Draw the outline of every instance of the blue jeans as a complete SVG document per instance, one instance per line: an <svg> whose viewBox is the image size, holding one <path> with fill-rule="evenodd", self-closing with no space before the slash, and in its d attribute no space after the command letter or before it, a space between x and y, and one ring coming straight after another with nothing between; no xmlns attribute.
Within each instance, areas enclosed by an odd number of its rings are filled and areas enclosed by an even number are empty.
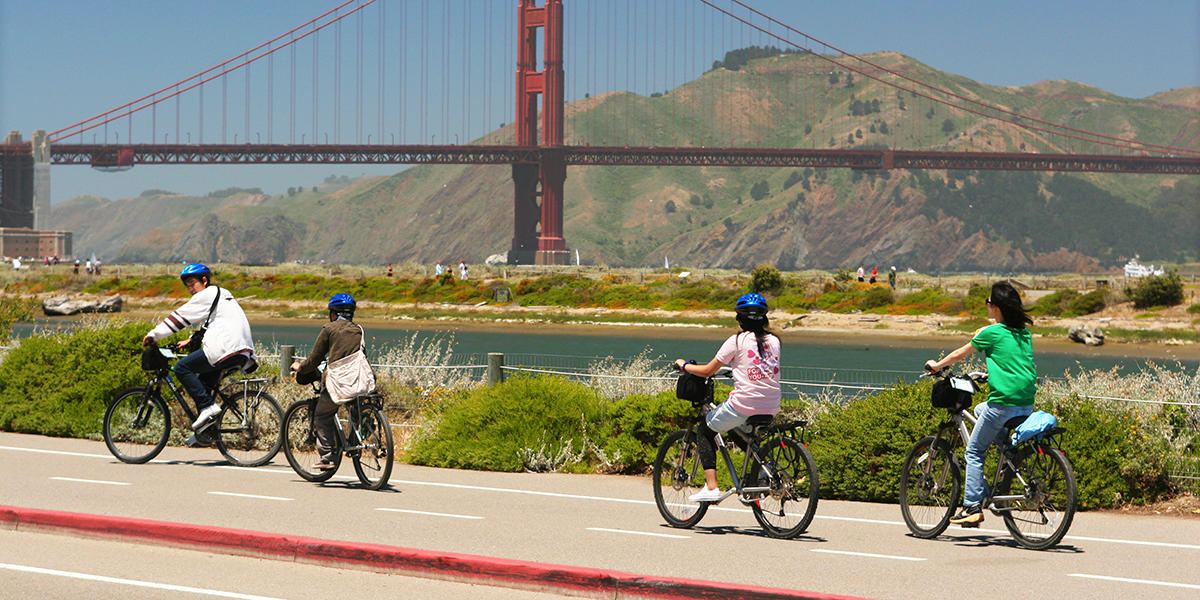
<svg viewBox="0 0 1200 600"><path fill-rule="evenodd" d="M206 388L216 385L220 369L210 364L202 350L196 350L177 361L172 369L185 389L195 402L198 412L215 403Z"/></svg>
<svg viewBox="0 0 1200 600"><path fill-rule="evenodd" d="M963 506L974 506L980 504L985 494L984 460L989 447L1005 433L1004 425L1010 418L1030 415L1034 406L1009 406L985 402L975 406L974 411L977 421L965 450L966 468L966 475Z"/></svg>

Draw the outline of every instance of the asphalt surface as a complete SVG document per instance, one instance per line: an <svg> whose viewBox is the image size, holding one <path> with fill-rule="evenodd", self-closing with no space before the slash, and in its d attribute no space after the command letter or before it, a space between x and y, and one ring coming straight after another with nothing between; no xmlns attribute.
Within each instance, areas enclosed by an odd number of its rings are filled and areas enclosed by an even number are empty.
<svg viewBox="0 0 1200 600"><path fill-rule="evenodd" d="M981 597L1033 597L1052 592L1055 596L1089 598L1200 598L1200 520L1080 512L1061 546L1039 553L1017 547L997 518L989 518L980 530L951 529L937 541L909 537L896 505L822 501L810 530L794 541L765 538L749 511L728 500L712 510L694 530L667 528L655 509L648 478L592 475L486 473L396 465L389 488L376 493L360 489L348 462L331 482L320 486L300 480L279 456L274 464L254 469L230 467L214 449L169 448L150 465L127 465L114 460L101 442L0 433L0 505L195 524L644 574L878 598ZM55 570L54 554L24 553L11 536L40 535L0 530L0 563ZM184 558L161 567L163 576L186 573L195 560ZM260 594L273 597L316 597L303 587L297 595L286 590ZM93 572L91 559L75 561L75 570ZM265 573L277 567L272 561L254 561ZM0 578L6 581L18 571L8 570Z"/></svg>

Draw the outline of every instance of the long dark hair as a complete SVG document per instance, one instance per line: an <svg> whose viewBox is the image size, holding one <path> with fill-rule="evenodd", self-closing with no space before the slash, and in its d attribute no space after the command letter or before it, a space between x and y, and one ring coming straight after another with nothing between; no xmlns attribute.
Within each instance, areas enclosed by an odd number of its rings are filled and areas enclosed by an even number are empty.
<svg viewBox="0 0 1200 600"><path fill-rule="evenodd" d="M765 316L761 319L753 319L747 318L743 315L739 314L735 316L742 332L749 332L755 335L758 351L760 357L764 355L764 344L765 336L769 334L778 337L769 327L769 321Z"/></svg>
<svg viewBox="0 0 1200 600"><path fill-rule="evenodd" d="M1020 329L1032 324L1033 320L1025 311L1018 291L1007 281L1000 281L993 284L988 301L1000 310L1003 323L1011 328Z"/></svg>

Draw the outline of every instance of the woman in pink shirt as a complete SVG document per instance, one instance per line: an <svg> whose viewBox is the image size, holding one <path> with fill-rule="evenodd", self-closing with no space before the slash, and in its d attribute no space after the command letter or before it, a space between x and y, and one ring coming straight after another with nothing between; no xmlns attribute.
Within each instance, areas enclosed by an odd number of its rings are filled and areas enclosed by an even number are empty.
<svg viewBox="0 0 1200 600"><path fill-rule="evenodd" d="M768 306L764 297L756 293L749 293L740 297L736 304L736 318L741 330L727 339L710 362L703 365L680 359L675 360L676 369L701 377L711 377L724 365L731 366L734 388L727 400L708 413L699 430L697 448L705 474L706 488L690 497L693 502L715 501L721 496L716 477L715 434L727 432L744 424L749 417L755 415L775 415L780 409L780 340L770 329L767 317Z"/></svg>

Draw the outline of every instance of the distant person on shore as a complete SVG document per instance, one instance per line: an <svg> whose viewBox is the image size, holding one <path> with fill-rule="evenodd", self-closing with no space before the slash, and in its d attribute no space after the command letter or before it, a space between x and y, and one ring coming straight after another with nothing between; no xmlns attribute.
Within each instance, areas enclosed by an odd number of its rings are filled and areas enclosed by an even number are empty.
<svg viewBox="0 0 1200 600"><path fill-rule="evenodd" d="M865 281L865 272L863 264L860 263L858 267L856 273L857 279L860 283Z"/></svg>
<svg viewBox="0 0 1200 600"><path fill-rule="evenodd" d="M688 498L694 502L710 502L719 500L722 496L716 474L715 436L717 432L727 432L745 424L751 415L773 415L779 412L781 403L780 370L780 340L769 328L767 299L756 293L748 293L738 299L735 306L736 318L740 331L726 339L710 362L704 365L678 358L674 364L677 370L701 377L712 377L724 364L731 367L735 387L726 400L708 413L698 430L697 449L704 472L707 487Z"/></svg>
<svg viewBox="0 0 1200 600"><path fill-rule="evenodd" d="M895 266L891 266L891 268L888 274L888 281L890 286L893 291L896 289L896 285L897 275Z"/></svg>
<svg viewBox="0 0 1200 600"><path fill-rule="evenodd" d="M1008 281L1001 281L993 284L986 302L988 318L996 322L978 330L970 341L939 360L928 360L924 368L934 374L958 362L977 350L985 355L990 390L987 401L977 405L974 410L977 421L965 450L966 473L962 510L949 522L966 527L978 527L984 518L981 505L985 493L984 460L990 446L1005 433L1004 424L1012 418L1031 414L1037 389L1036 370L1031 343L1031 335L1027 327L1032 321L1023 308L1019 293Z"/></svg>
<svg viewBox="0 0 1200 600"><path fill-rule="evenodd" d="M100 276L101 274L101 263L100 259L97 259L94 264L94 271L96 276Z"/></svg>
<svg viewBox="0 0 1200 600"><path fill-rule="evenodd" d="M91 275L93 274L93 267L91 259L87 259L85 263L85 268L86 274Z"/></svg>
<svg viewBox="0 0 1200 600"><path fill-rule="evenodd" d="M389 263L387 268L386 275L389 278L394 276L393 265Z"/></svg>
<svg viewBox="0 0 1200 600"><path fill-rule="evenodd" d="M80 267L80 262L78 258L74 259L73 268L73 275L78 275Z"/></svg>
<svg viewBox="0 0 1200 600"><path fill-rule="evenodd" d="M443 275L444 271L444 267L440 259L435 266L435 278L439 278Z"/></svg>
<svg viewBox="0 0 1200 600"><path fill-rule="evenodd" d="M877 274L878 270L876 265L872 267L869 283L874 285L877 281Z"/></svg>
<svg viewBox="0 0 1200 600"><path fill-rule="evenodd" d="M468 267L464 260L460 260L459 266L460 278L461 280L466 281L468 278Z"/></svg>

